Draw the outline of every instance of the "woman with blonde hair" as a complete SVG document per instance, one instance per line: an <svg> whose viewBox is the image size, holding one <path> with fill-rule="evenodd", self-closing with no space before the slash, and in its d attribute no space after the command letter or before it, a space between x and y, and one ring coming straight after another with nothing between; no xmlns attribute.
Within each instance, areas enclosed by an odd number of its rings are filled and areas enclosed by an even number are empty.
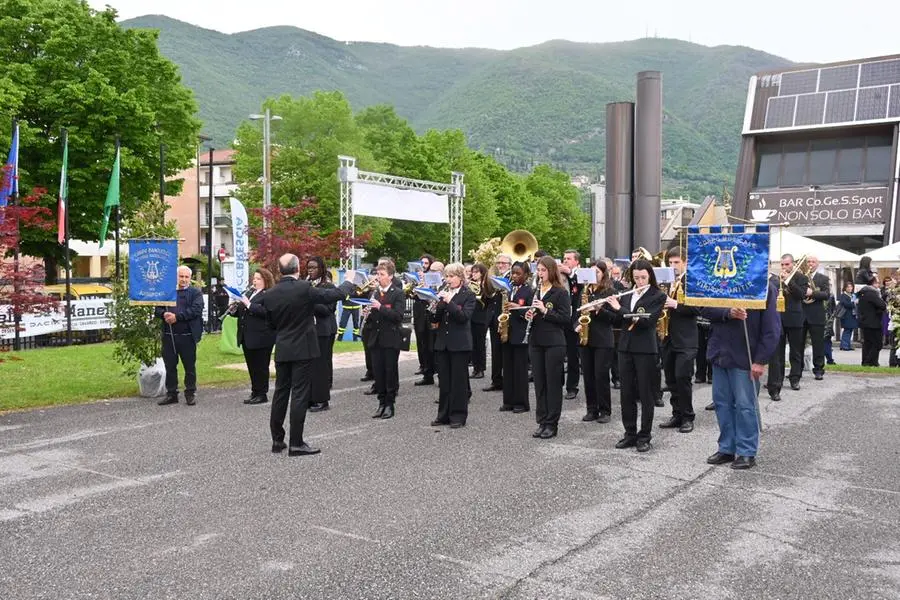
<svg viewBox="0 0 900 600"><path fill-rule="evenodd" d="M269 270L261 267L254 271L251 282L252 286L245 294L240 303L234 304L238 321L237 332L237 343L242 348L251 383L251 395L243 402L247 404L262 404L268 402L267 396L270 374L269 368L275 340L275 332L268 321L266 311L260 302L267 291L275 285L274 278Z"/></svg>

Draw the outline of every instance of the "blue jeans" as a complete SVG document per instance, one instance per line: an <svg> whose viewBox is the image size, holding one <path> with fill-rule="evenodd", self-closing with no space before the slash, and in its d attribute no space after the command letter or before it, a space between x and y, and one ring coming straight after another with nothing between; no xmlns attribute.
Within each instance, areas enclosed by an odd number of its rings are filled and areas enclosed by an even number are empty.
<svg viewBox="0 0 900 600"><path fill-rule="evenodd" d="M832 341L832 337L826 333L826 337L824 341L824 355L826 360L828 364L834 363Z"/></svg>
<svg viewBox="0 0 900 600"><path fill-rule="evenodd" d="M840 350L852 350L852 339L854 328L842 328L840 346Z"/></svg>
<svg viewBox="0 0 900 600"><path fill-rule="evenodd" d="M736 368L726 369L713 365L713 378L712 393L720 434L718 442L720 453L752 457L756 456L759 443L759 428L756 401L760 388L760 381L750 379L750 371Z"/></svg>

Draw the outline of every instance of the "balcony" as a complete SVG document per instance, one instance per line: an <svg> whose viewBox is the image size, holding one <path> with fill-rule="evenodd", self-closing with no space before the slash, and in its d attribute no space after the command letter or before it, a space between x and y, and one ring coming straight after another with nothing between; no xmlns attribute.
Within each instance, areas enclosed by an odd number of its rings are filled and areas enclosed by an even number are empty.
<svg viewBox="0 0 900 600"><path fill-rule="evenodd" d="M232 223L230 215L222 213L215 213L213 220L215 228L230 228ZM209 226L209 216L206 214L202 214L200 220L200 228L206 228Z"/></svg>

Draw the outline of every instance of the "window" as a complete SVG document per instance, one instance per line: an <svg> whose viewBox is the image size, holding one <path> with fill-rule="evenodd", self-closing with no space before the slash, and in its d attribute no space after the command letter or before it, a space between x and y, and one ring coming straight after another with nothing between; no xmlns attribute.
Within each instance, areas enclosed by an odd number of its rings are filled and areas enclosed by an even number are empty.
<svg viewBox="0 0 900 600"><path fill-rule="evenodd" d="M805 183L809 185L824 185L833 182L835 161L836 161L838 145L836 140L817 140L810 143L809 162L809 167Z"/></svg>
<svg viewBox="0 0 900 600"><path fill-rule="evenodd" d="M761 188L774 187L778 186L778 181L781 159L781 144L761 144L759 150L760 154L758 164L757 183L757 187Z"/></svg>
<svg viewBox="0 0 900 600"><path fill-rule="evenodd" d="M783 149L781 186L796 186L804 184L808 146L808 142L786 143Z"/></svg>
<svg viewBox="0 0 900 600"><path fill-rule="evenodd" d="M862 174L864 147L865 142L864 138L849 138L840 140L840 149L838 154L836 183L856 183L862 181Z"/></svg>
<svg viewBox="0 0 900 600"><path fill-rule="evenodd" d="M891 177L891 149L892 141L890 137L880 137L870 136L867 140L866 165L865 181L868 183L886 183L890 181Z"/></svg>

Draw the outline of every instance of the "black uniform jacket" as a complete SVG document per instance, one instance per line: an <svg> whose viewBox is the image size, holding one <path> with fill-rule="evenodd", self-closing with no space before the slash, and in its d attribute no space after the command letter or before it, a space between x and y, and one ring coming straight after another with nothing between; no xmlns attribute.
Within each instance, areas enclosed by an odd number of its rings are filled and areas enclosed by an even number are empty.
<svg viewBox="0 0 900 600"><path fill-rule="evenodd" d="M335 315L336 305L336 301L329 304L319 304L315 305L314 310L316 326L316 333L318 337L334 337L337 332L337 324ZM316 286L319 289L335 289L334 283L324 280Z"/></svg>
<svg viewBox="0 0 900 600"><path fill-rule="evenodd" d="M567 278L570 292L571 319L573 330L581 313L577 311L580 308L584 284L580 282L578 282L574 272Z"/></svg>
<svg viewBox="0 0 900 600"><path fill-rule="evenodd" d="M572 327L571 314L570 293L567 288L553 286L540 298L548 308L546 316L539 311L535 311L529 339L529 345L544 347L566 346L566 339L564 331ZM541 291L537 290L534 295L539 295Z"/></svg>
<svg viewBox="0 0 900 600"><path fill-rule="evenodd" d="M344 282L340 288L332 289L315 288L307 281L299 280L293 277L284 277L261 297L260 303L266 311L269 320L276 332L275 362L285 362L315 359L320 355L315 326L314 311L314 304L330 304L341 300L355 288L352 282Z"/></svg>
<svg viewBox="0 0 900 600"><path fill-rule="evenodd" d="M683 303L679 303L675 309L667 309L669 322L668 327L668 335L664 342L667 347L676 351L691 350L697 350L699 343L699 333L697 325L697 317L701 315L701 307L689 306Z"/></svg>
<svg viewBox="0 0 900 600"><path fill-rule="evenodd" d="M810 283L814 292L810 298L814 301L807 304L803 303L803 307L806 323L812 325L825 325L825 304L830 296L830 280L824 273L815 273Z"/></svg>
<svg viewBox="0 0 900 600"><path fill-rule="evenodd" d="M859 327L866 329L882 329L882 324L883 315L886 308L886 303L882 298L879 290L871 286L864 286L858 293L858 302L857 307Z"/></svg>
<svg viewBox="0 0 900 600"><path fill-rule="evenodd" d="M665 302L666 294L657 288L651 287L644 292L635 306L631 309L631 298L626 296L620 302L620 310L616 311L621 324L621 332L618 347L619 352L628 352L638 354L656 354L658 350L656 326ZM650 318L641 318L634 322L630 319L625 319L623 315L641 312L650 314Z"/></svg>
<svg viewBox="0 0 900 600"><path fill-rule="evenodd" d="M448 302L439 301L432 321L439 324L436 334L434 349L438 351L447 351L454 352L471 351L473 346L471 330L471 320L477 301L473 292L467 286L461 286L459 290Z"/></svg>
<svg viewBox="0 0 900 600"><path fill-rule="evenodd" d="M591 319L589 326L589 334L587 346L593 348L608 348L610 349L614 347L613 325L617 317L615 312L611 310L606 303L597 309L588 313ZM609 296L616 293L613 287L602 290L594 290L589 293L588 298L590 302ZM579 317L585 313L579 313Z"/></svg>
<svg viewBox="0 0 900 600"><path fill-rule="evenodd" d="M489 297L482 295L480 299L476 296L476 300L474 310L471 318L471 322L485 325L489 324L491 320L496 318L497 312L497 308L500 296L500 291L495 291L494 295Z"/></svg>
<svg viewBox="0 0 900 600"><path fill-rule="evenodd" d="M394 349L399 349L401 345L401 326L405 308L405 295L401 285L395 279L386 291L382 292L379 287L370 297L381 302L381 308L377 310L370 309L366 322L366 327L368 331L368 346L372 348L376 347Z"/></svg>
<svg viewBox="0 0 900 600"><path fill-rule="evenodd" d="M805 319L803 300L809 283L808 277L798 271L791 279L790 283L786 286L782 284L782 290L785 300L785 311L781 315L782 324L784 328L798 328L803 327Z"/></svg>
<svg viewBox="0 0 900 600"><path fill-rule="evenodd" d="M526 310L516 310L510 312L509 326L507 343L514 345L525 345L524 337L527 326L527 319L525 318ZM533 289L526 283L518 287L514 286L509 301L520 306L528 306L532 303L533 293Z"/></svg>
<svg viewBox="0 0 900 600"><path fill-rule="evenodd" d="M267 317L267 313L260 301L268 291L264 289L257 291L254 295L252 291L246 294L250 299L250 304L248 308L239 303L236 308L237 314L237 344L249 350L265 348L274 346L276 334Z"/></svg>

